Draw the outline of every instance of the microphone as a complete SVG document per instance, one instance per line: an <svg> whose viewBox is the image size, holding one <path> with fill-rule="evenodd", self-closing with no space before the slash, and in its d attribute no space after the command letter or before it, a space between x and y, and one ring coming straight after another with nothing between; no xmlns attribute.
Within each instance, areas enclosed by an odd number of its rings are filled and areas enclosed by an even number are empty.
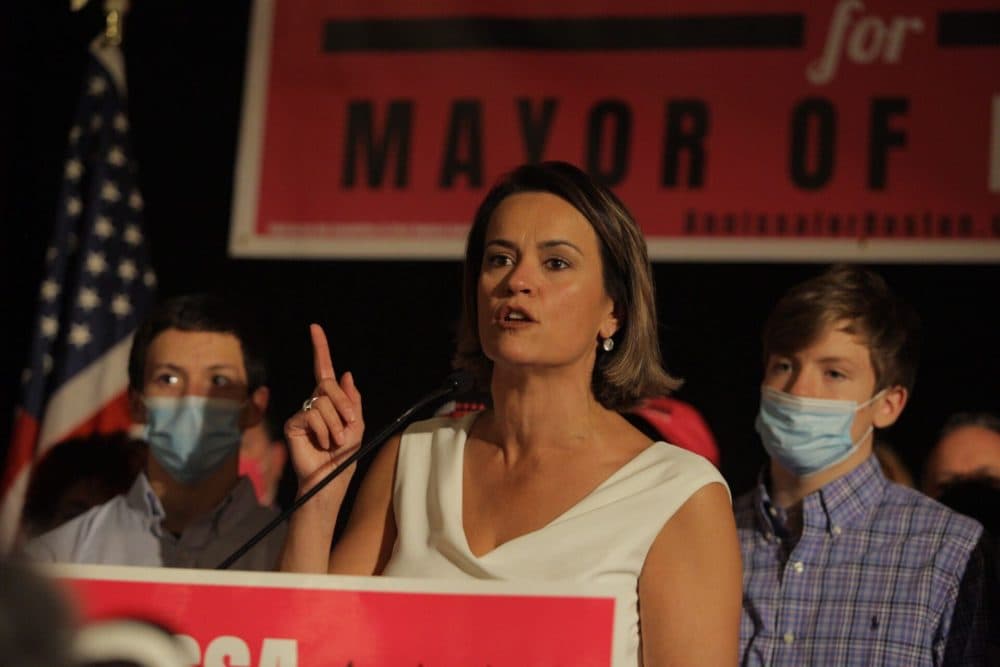
<svg viewBox="0 0 1000 667"><path fill-rule="evenodd" d="M467 371L461 370L451 373L439 388L422 397L336 467L284 511L265 526L215 568L219 570L226 570L278 526L289 518L294 512L351 465L381 444L396 431L418 410L433 402L451 394L460 394L471 390L476 382L473 375Z"/></svg>

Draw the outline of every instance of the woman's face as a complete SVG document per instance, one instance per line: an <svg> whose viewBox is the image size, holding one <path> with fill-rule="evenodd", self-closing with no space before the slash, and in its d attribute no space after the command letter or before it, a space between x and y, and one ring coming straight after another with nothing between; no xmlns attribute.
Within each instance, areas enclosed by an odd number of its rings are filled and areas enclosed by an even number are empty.
<svg viewBox="0 0 1000 667"><path fill-rule="evenodd" d="M501 202L487 226L478 292L478 325L482 349L496 369L506 365L539 368L578 367L589 381L594 364L598 339L612 335L617 328L613 301L604 291L601 253L596 233L582 214L566 201L550 193L532 192L511 195Z"/></svg>

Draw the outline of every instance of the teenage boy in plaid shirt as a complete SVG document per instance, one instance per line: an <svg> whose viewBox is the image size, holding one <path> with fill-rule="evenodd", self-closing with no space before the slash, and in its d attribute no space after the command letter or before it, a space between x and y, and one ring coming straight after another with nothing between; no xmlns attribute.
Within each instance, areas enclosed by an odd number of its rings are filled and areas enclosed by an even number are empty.
<svg viewBox="0 0 1000 667"><path fill-rule="evenodd" d="M894 296L880 276L860 268L838 265L786 292L769 317L762 336L765 367L756 427L770 458L756 487L735 502L744 568L744 605L741 626L741 665L831 665L984 665L995 664L996 621L987 589L989 549L981 525L912 490L887 481L873 453L873 429L891 426L903 411L916 374L916 314Z"/></svg>

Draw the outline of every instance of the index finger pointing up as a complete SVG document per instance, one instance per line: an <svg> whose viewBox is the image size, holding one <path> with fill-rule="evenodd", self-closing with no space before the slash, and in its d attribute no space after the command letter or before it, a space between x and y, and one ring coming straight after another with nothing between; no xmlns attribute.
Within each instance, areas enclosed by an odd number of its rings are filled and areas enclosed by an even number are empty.
<svg viewBox="0 0 1000 667"><path fill-rule="evenodd" d="M316 324L310 324L310 333L313 347L314 361L314 372L317 383L319 383L326 379L335 379L335 375L327 339L324 331L320 325Z"/></svg>

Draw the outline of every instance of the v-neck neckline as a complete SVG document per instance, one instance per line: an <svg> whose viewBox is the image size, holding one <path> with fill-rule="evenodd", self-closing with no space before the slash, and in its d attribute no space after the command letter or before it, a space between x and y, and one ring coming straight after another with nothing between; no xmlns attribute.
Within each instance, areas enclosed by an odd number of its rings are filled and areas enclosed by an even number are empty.
<svg viewBox="0 0 1000 667"><path fill-rule="evenodd" d="M473 553L464 524L464 501L465 455L467 443L471 433L473 424L481 413L474 413L467 416L464 424L456 458L456 469L452 477L457 486L455 492L458 502L454 504L455 510L451 516L464 549L472 558L481 561L510 545L523 540L565 520L589 503L596 495L623 475L627 469L632 468L652 450L659 445L661 441L654 441L622 465L567 509L540 527L509 539L480 554Z"/></svg>

